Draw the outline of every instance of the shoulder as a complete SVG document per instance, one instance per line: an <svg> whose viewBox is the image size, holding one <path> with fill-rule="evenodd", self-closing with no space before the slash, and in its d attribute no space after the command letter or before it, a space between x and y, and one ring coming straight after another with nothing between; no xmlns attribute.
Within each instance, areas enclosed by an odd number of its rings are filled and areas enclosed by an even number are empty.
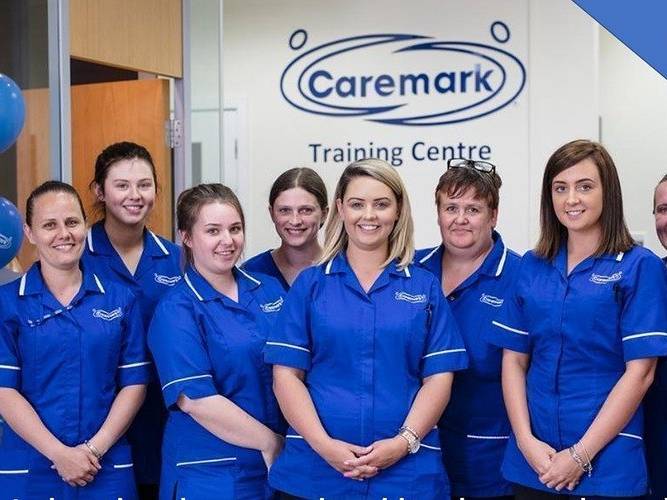
<svg viewBox="0 0 667 500"><path fill-rule="evenodd" d="M119 300L126 303L133 303L136 299L135 294L127 287L118 282L100 274L96 272L91 272L92 275L98 286L102 288L103 291L102 296L104 300L119 301Z"/></svg>
<svg viewBox="0 0 667 500"><path fill-rule="evenodd" d="M7 283L0 285L0 310L3 311L3 317L17 304L19 297L19 290L21 286L21 278Z"/></svg>
<svg viewBox="0 0 667 500"><path fill-rule="evenodd" d="M667 272L664 261L650 250L644 247L635 245L626 252L616 255L616 259L619 263L621 268L625 270L629 273L639 273L646 275L653 273L661 274Z"/></svg>
<svg viewBox="0 0 667 500"><path fill-rule="evenodd" d="M252 271L262 271L266 266L267 259L272 259L271 254L271 250L266 250L246 260L242 265L244 269Z"/></svg>
<svg viewBox="0 0 667 500"><path fill-rule="evenodd" d="M414 256L413 263L417 265L423 263L422 261L428 260L436 253L440 246L434 246L436 247L425 248L416 250Z"/></svg>
<svg viewBox="0 0 667 500"><path fill-rule="evenodd" d="M257 291L260 294L266 297L279 297L285 294L284 288L276 278L268 274L249 270L244 268L239 271L250 279L258 284Z"/></svg>
<svg viewBox="0 0 667 500"><path fill-rule="evenodd" d="M503 275L506 271L511 274L516 273L519 269L522 258L522 255L511 249L507 248L506 249L504 267Z"/></svg>
<svg viewBox="0 0 667 500"><path fill-rule="evenodd" d="M441 290L441 286L439 280L430 271L419 265L411 264L403 269L404 276L399 276L399 281L406 285L410 286L414 289L429 289L431 288Z"/></svg>

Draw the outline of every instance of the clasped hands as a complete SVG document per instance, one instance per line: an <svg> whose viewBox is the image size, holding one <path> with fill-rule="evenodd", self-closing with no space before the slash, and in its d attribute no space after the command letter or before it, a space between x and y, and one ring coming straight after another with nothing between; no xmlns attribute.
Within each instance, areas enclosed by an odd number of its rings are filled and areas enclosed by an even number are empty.
<svg viewBox="0 0 667 500"><path fill-rule="evenodd" d="M54 468L65 482L71 486L84 486L93 481L94 477L101 469L101 465L98 459L87 446L83 443L73 447L63 445L57 451L52 458L53 463L52 468Z"/></svg>
<svg viewBox="0 0 667 500"><path fill-rule="evenodd" d="M519 448L529 464L538 475L541 483L550 488L560 491L564 488L571 491L578 485L581 477L584 472L580 466L572 457L568 449L565 449L557 452L554 448L532 436L519 444Z"/></svg>
<svg viewBox="0 0 667 500"><path fill-rule="evenodd" d="M378 474L381 470L389 467L408 454L407 444L404 438L396 436L392 438L379 440L366 447L356 445L335 439L330 439L315 451L335 469L345 477L358 480L368 479Z"/></svg>

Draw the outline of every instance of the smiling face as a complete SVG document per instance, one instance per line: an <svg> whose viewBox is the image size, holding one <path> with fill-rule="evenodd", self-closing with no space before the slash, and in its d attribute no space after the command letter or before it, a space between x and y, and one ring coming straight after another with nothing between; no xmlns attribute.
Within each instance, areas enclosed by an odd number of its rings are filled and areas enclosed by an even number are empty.
<svg viewBox="0 0 667 500"><path fill-rule="evenodd" d="M240 214L232 205L215 201L203 205L200 210L190 233L182 233L183 244L191 250L193 263L195 267L204 277L229 273L237 262L244 248L244 234L243 225Z"/></svg>
<svg viewBox="0 0 667 500"><path fill-rule="evenodd" d="M145 160L134 158L120 160L112 165L109 169L105 179L103 189L97 185L95 190L98 200L104 203L106 218L112 218L122 224L129 225L144 224L154 205L156 197L156 188L152 168Z"/></svg>
<svg viewBox="0 0 667 500"><path fill-rule="evenodd" d="M314 195L299 187L295 187L281 192L274 201L273 206L269 207L270 215L278 234L284 245L295 248L301 248L317 240L318 231L326 215L320 207Z"/></svg>
<svg viewBox="0 0 667 500"><path fill-rule="evenodd" d="M600 219L603 207L603 191L598 168L589 157L562 171L554 177L551 185L553 208L556 215L561 224L571 233L587 233L592 231L601 232Z"/></svg>
<svg viewBox="0 0 667 500"><path fill-rule="evenodd" d="M86 227L85 222L78 199L71 193L57 191L44 193L33 200L31 226L24 225L24 232L29 241L36 246L41 264L59 270L67 270L78 266L79 260L83 251L83 245L86 235Z"/></svg>
<svg viewBox="0 0 667 500"><path fill-rule="evenodd" d="M388 249L389 237L399 216L399 208L397 200L393 192L388 186L373 178L366 176L359 176L352 179L349 183L342 199L336 199L337 208L348 236L348 246L365 251L382 250L386 253Z"/></svg>
<svg viewBox="0 0 667 500"><path fill-rule="evenodd" d="M667 181L665 182L661 182L657 187L655 191L655 206L654 208L656 233L663 247L667 250Z"/></svg>
<svg viewBox="0 0 667 500"><path fill-rule="evenodd" d="M450 197L445 191L438 191L438 223L443 243L448 251L469 254L475 257L493 244L492 233L497 221L497 210L489 209L488 202L478 197L475 188L469 188L461 196L454 198Z"/></svg>

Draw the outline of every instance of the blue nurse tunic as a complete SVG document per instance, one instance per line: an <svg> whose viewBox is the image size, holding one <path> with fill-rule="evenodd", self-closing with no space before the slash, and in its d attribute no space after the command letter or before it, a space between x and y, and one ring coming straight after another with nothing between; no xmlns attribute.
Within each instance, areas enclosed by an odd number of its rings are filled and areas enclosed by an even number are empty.
<svg viewBox="0 0 667 500"><path fill-rule="evenodd" d="M119 389L129 385L146 384L150 377L148 356L143 328L134 296L122 287L98 277L84 267L82 287L68 306L61 306L44 284L38 262L20 279L0 288L0 386L17 389L33 407L44 424L54 436L67 446L75 446L92 437L103 424ZM8 425L0 448L0 490L3 498L24 500L53 499L127 500L136 498L130 447L125 438L121 438L102 458L102 468L86 487L72 487L63 482L49 460L18 436Z"/></svg>
<svg viewBox="0 0 667 500"><path fill-rule="evenodd" d="M567 274L567 251L563 246L552 263L529 252L522 259L516 286L512 295L504 304L488 340L507 349L532 355L526 381L527 401L534 435L557 450L562 450L577 442L590 426L612 389L624 373L627 361L667 355L667 310L664 306L667 295L667 278L660 260L643 247L634 247L625 253L586 258ZM641 407L627 425L593 460L593 477L584 476L571 495L636 496L646 493L647 477L643 438L643 417ZM505 479L531 488L550 491L538 478L519 450L514 435L508 444L502 469Z"/></svg>
<svg viewBox="0 0 667 500"><path fill-rule="evenodd" d="M501 383L502 349L487 342L486 334L511 288L519 267L520 255L506 248L499 234L494 231L492 249L478 269L446 297L461 332L470 360L469 368L455 377L450 401L439 423L440 437L446 471L449 476L453 496L492 497L512 494L512 485L502 477L500 469L511 427L504 406ZM415 262L432 272L439 281L442 277L442 258L445 247L441 245L435 248L416 251Z"/></svg>
<svg viewBox="0 0 667 500"><path fill-rule="evenodd" d="M434 374L464 369L467 365L466 350L438 282L428 271L410 266L402 270L392 263L385 268L367 294L361 286L342 252L326 264L304 270L293 284L277 326L272 332L266 346L265 359L269 363L297 368L306 372L305 383L324 428L330 437L366 447L377 440L395 436L405 419L424 378ZM271 469L269 479L274 488L299 497L361 499L381 497L415 499L444 498L449 489L441 458L437 428L426 435L418 452L407 456L369 480L361 482L344 477L323 460L295 430L289 427L285 448Z"/></svg>
<svg viewBox="0 0 667 500"><path fill-rule="evenodd" d="M666 359L662 358L658 360L654 382L647 393L644 403L645 415L645 428L648 467L649 475L649 482L651 493L645 498L653 500L662 500L667 497L667 364ZM667 301L665 301L663 307L667 307ZM667 263L667 259L663 259L663 263Z"/></svg>
<svg viewBox="0 0 667 500"><path fill-rule="evenodd" d="M242 267L246 270L252 273L259 273L271 276L278 280L281 285L286 292L290 289L290 285L288 284L274 260L271 254L272 250L268 250L259 254L258 254L244 262Z"/></svg>
<svg viewBox="0 0 667 500"><path fill-rule="evenodd" d="M112 245L104 228L104 220L93 225L89 231L85 250L82 259L86 266L102 278L119 282L133 292L137 298L145 330L147 330L158 300L181 279L180 248L174 244L145 229L143 240L144 249L134 275L131 274ZM139 484L157 484L160 476L160 449L164 424L166 416L154 367L152 365L153 377L148 386L146 398L127 435L132 447L135 475Z"/></svg>
<svg viewBox="0 0 667 500"><path fill-rule="evenodd" d="M257 500L271 496L267 481L267 471L260 451L237 446L219 439L178 408L177 401L181 393L192 399L221 394L275 432L284 432L284 424L272 390L272 374L269 366L263 363L262 354L267 336L276 315L282 306L284 293L278 283L268 276L251 275L240 269L233 270L238 286L238 303L219 293L192 267L188 267L181 282L159 302L149 330L149 345L157 365L165 403L170 410L164 436L160 499L167 500L174 498L191 500L246 499Z"/></svg>

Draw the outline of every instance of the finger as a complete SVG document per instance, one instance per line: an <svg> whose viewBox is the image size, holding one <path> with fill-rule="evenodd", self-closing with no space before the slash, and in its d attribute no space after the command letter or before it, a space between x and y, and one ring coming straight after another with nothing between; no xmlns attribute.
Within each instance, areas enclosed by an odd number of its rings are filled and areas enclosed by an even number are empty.
<svg viewBox="0 0 667 500"><path fill-rule="evenodd" d="M101 469L101 465L98 458L92 455L89 455L89 459L92 465L94 466L96 470L100 470Z"/></svg>
<svg viewBox="0 0 667 500"><path fill-rule="evenodd" d="M375 459L375 455L371 452L372 453L366 454L354 459L347 460L343 463L352 467L359 467L368 465L371 461Z"/></svg>
<svg viewBox="0 0 667 500"><path fill-rule="evenodd" d="M350 450L358 457L366 455L372 451L373 449L373 445L370 445L366 447L362 447L357 445L350 445Z"/></svg>
<svg viewBox="0 0 667 500"><path fill-rule="evenodd" d="M575 480L573 481L571 481L567 486L567 488L569 491L573 491L577 486L579 481Z"/></svg>
<svg viewBox="0 0 667 500"><path fill-rule="evenodd" d="M77 487L77 485L75 481L71 480L63 480L68 483L68 485L72 486L73 487Z"/></svg>
<svg viewBox="0 0 667 500"><path fill-rule="evenodd" d="M87 474L83 476L83 480L87 483L86 484L90 482L94 479L93 475L89 474Z"/></svg>
<svg viewBox="0 0 667 500"><path fill-rule="evenodd" d="M357 468L352 469L343 473L343 476L347 478L354 479L360 478L362 474L361 469Z"/></svg>
<svg viewBox="0 0 667 500"><path fill-rule="evenodd" d="M86 485L87 483L82 479L78 479L74 482L79 486L82 487Z"/></svg>

